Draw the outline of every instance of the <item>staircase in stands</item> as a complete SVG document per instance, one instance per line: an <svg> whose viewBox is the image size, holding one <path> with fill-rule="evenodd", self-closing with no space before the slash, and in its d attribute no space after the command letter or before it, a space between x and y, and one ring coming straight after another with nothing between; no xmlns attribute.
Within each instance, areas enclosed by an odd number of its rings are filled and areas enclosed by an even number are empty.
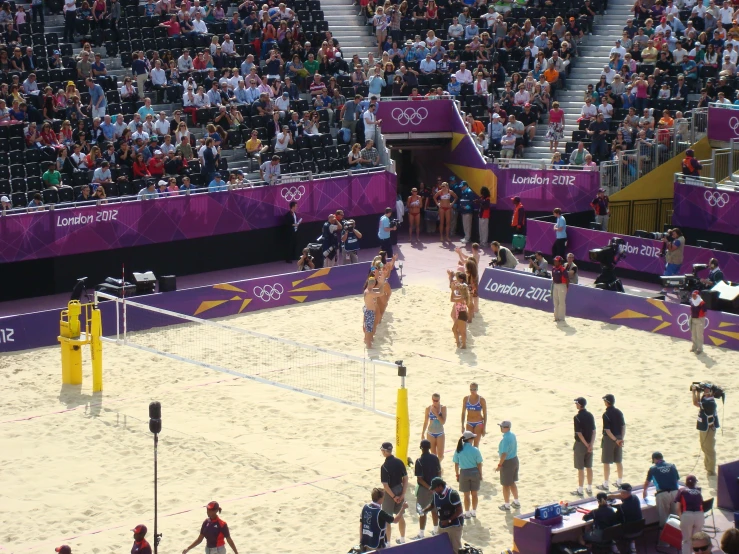
<svg viewBox="0 0 739 554"><path fill-rule="evenodd" d="M377 52L376 41L372 32L372 27L365 25L366 17L357 15L360 9L358 5L353 5L351 0L321 0L321 7L324 13L324 19L328 22L330 31L339 42L345 59L350 60L354 54L358 54L361 59L366 59L369 52Z"/></svg>

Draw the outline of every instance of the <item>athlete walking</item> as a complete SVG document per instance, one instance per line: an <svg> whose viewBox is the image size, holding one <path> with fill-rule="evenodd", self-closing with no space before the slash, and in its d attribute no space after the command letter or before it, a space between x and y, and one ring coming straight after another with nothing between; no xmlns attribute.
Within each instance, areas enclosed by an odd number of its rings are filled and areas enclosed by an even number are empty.
<svg viewBox="0 0 739 554"><path fill-rule="evenodd" d="M427 438L430 443L430 452L438 457L440 464L443 459L445 443L444 424L447 418L447 407L440 404L440 396L437 392L432 395L432 404L425 409L424 420L422 432L422 439Z"/></svg>
<svg viewBox="0 0 739 554"><path fill-rule="evenodd" d="M462 426L462 434L466 430L470 431L476 434L473 443L475 447L479 446L481 437L485 435L486 431L487 411L486 402L484 398L478 394L478 384L474 382L470 384L470 395L464 397L461 420Z"/></svg>

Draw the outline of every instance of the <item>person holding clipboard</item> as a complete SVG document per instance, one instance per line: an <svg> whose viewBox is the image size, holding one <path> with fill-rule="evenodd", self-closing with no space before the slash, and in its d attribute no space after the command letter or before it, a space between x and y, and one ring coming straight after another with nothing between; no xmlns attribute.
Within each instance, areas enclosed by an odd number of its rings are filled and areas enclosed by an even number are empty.
<svg viewBox="0 0 739 554"><path fill-rule="evenodd" d="M296 258L295 256L298 242L297 239L299 226L302 220L297 217L297 201L291 201L289 210L284 217L284 224L286 236L285 257L285 262L289 264L294 262Z"/></svg>

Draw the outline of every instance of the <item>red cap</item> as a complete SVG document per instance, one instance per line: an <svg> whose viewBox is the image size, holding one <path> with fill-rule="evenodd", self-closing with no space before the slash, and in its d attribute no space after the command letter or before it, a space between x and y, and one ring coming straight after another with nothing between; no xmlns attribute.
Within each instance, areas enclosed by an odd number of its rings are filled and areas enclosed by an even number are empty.
<svg viewBox="0 0 739 554"><path fill-rule="evenodd" d="M55 551L60 554L72 554L71 547L67 545L62 545L62 546L55 548Z"/></svg>
<svg viewBox="0 0 739 554"><path fill-rule="evenodd" d="M137 534L141 533L146 534L148 530L146 526L142 524L140 524L135 527L132 531Z"/></svg>
<svg viewBox="0 0 739 554"><path fill-rule="evenodd" d="M524 107L526 108L530 108L531 106L531 104L529 103L525 103Z"/></svg>
<svg viewBox="0 0 739 554"><path fill-rule="evenodd" d="M207 504L207 509L212 510L219 510L220 508L219 503L215 501L211 501L211 502Z"/></svg>
<svg viewBox="0 0 739 554"><path fill-rule="evenodd" d="M560 256L556 256L554 259L554 261L557 261L562 262L563 260L564 259Z"/></svg>

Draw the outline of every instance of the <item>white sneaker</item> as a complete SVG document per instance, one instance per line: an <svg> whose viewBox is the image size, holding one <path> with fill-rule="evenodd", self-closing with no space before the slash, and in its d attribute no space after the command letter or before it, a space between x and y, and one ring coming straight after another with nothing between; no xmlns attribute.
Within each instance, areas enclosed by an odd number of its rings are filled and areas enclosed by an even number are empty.
<svg viewBox="0 0 739 554"><path fill-rule="evenodd" d="M499 509L502 511L510 511L510 505L504 504L503 504L499 506Z"/></svg>
<svg viewBox="0 0 739 554"><path fill-rule="evenodd" d="M609 487L607 483L606 484L598 485L596 485L596 489L600 490L601 491L607 492L609 491Z"/></svg>
<svg viewBox="0 0 739 554"><path fill-rule="evenodd" d="M432 536L436 536L438 533L439 532L434 529L433 528L430 532L431 537Z"/></svg>
<svg viewBox="0 0 739 554"><path fill-rule="evenodd" d="M469 514L471 518L476 518L476 510L470 510Z"/></svg>
<svg viewBox="0 0 739 554"><path fill-rule="evenodd" d="M517 508L521 506L520 501L518 499L514 499L512 502L512 506L517 507Z"/></svg>
<svg viewBox="0 0 739 554"><path fill-rule="evenodd" d="M424 538L424 534L421 532L418 533L418 534L414 536L409 538L408 540L412 541L419 540Z"/></svg>
<svg viewBox="0 0 739 554"><path fill-rule="evenodd" d="M585 491L586 494L590 497L594 496L593 495L593 493L592 488L587 488Z"/></svg>
<svg viewBox="0 0 739 554"><path fill-rule="evenodd" d="M472 517L470 512L468 511L464 512L463 513L463 518L466 519L470 519Z"/></svg>
<svg viewBox="0 0 739 554"><path fill-rule="evenodd" d="M396 539L396 544L401 545L401 544L405 544L406 541L404 537L403 537Z"/></svg>

